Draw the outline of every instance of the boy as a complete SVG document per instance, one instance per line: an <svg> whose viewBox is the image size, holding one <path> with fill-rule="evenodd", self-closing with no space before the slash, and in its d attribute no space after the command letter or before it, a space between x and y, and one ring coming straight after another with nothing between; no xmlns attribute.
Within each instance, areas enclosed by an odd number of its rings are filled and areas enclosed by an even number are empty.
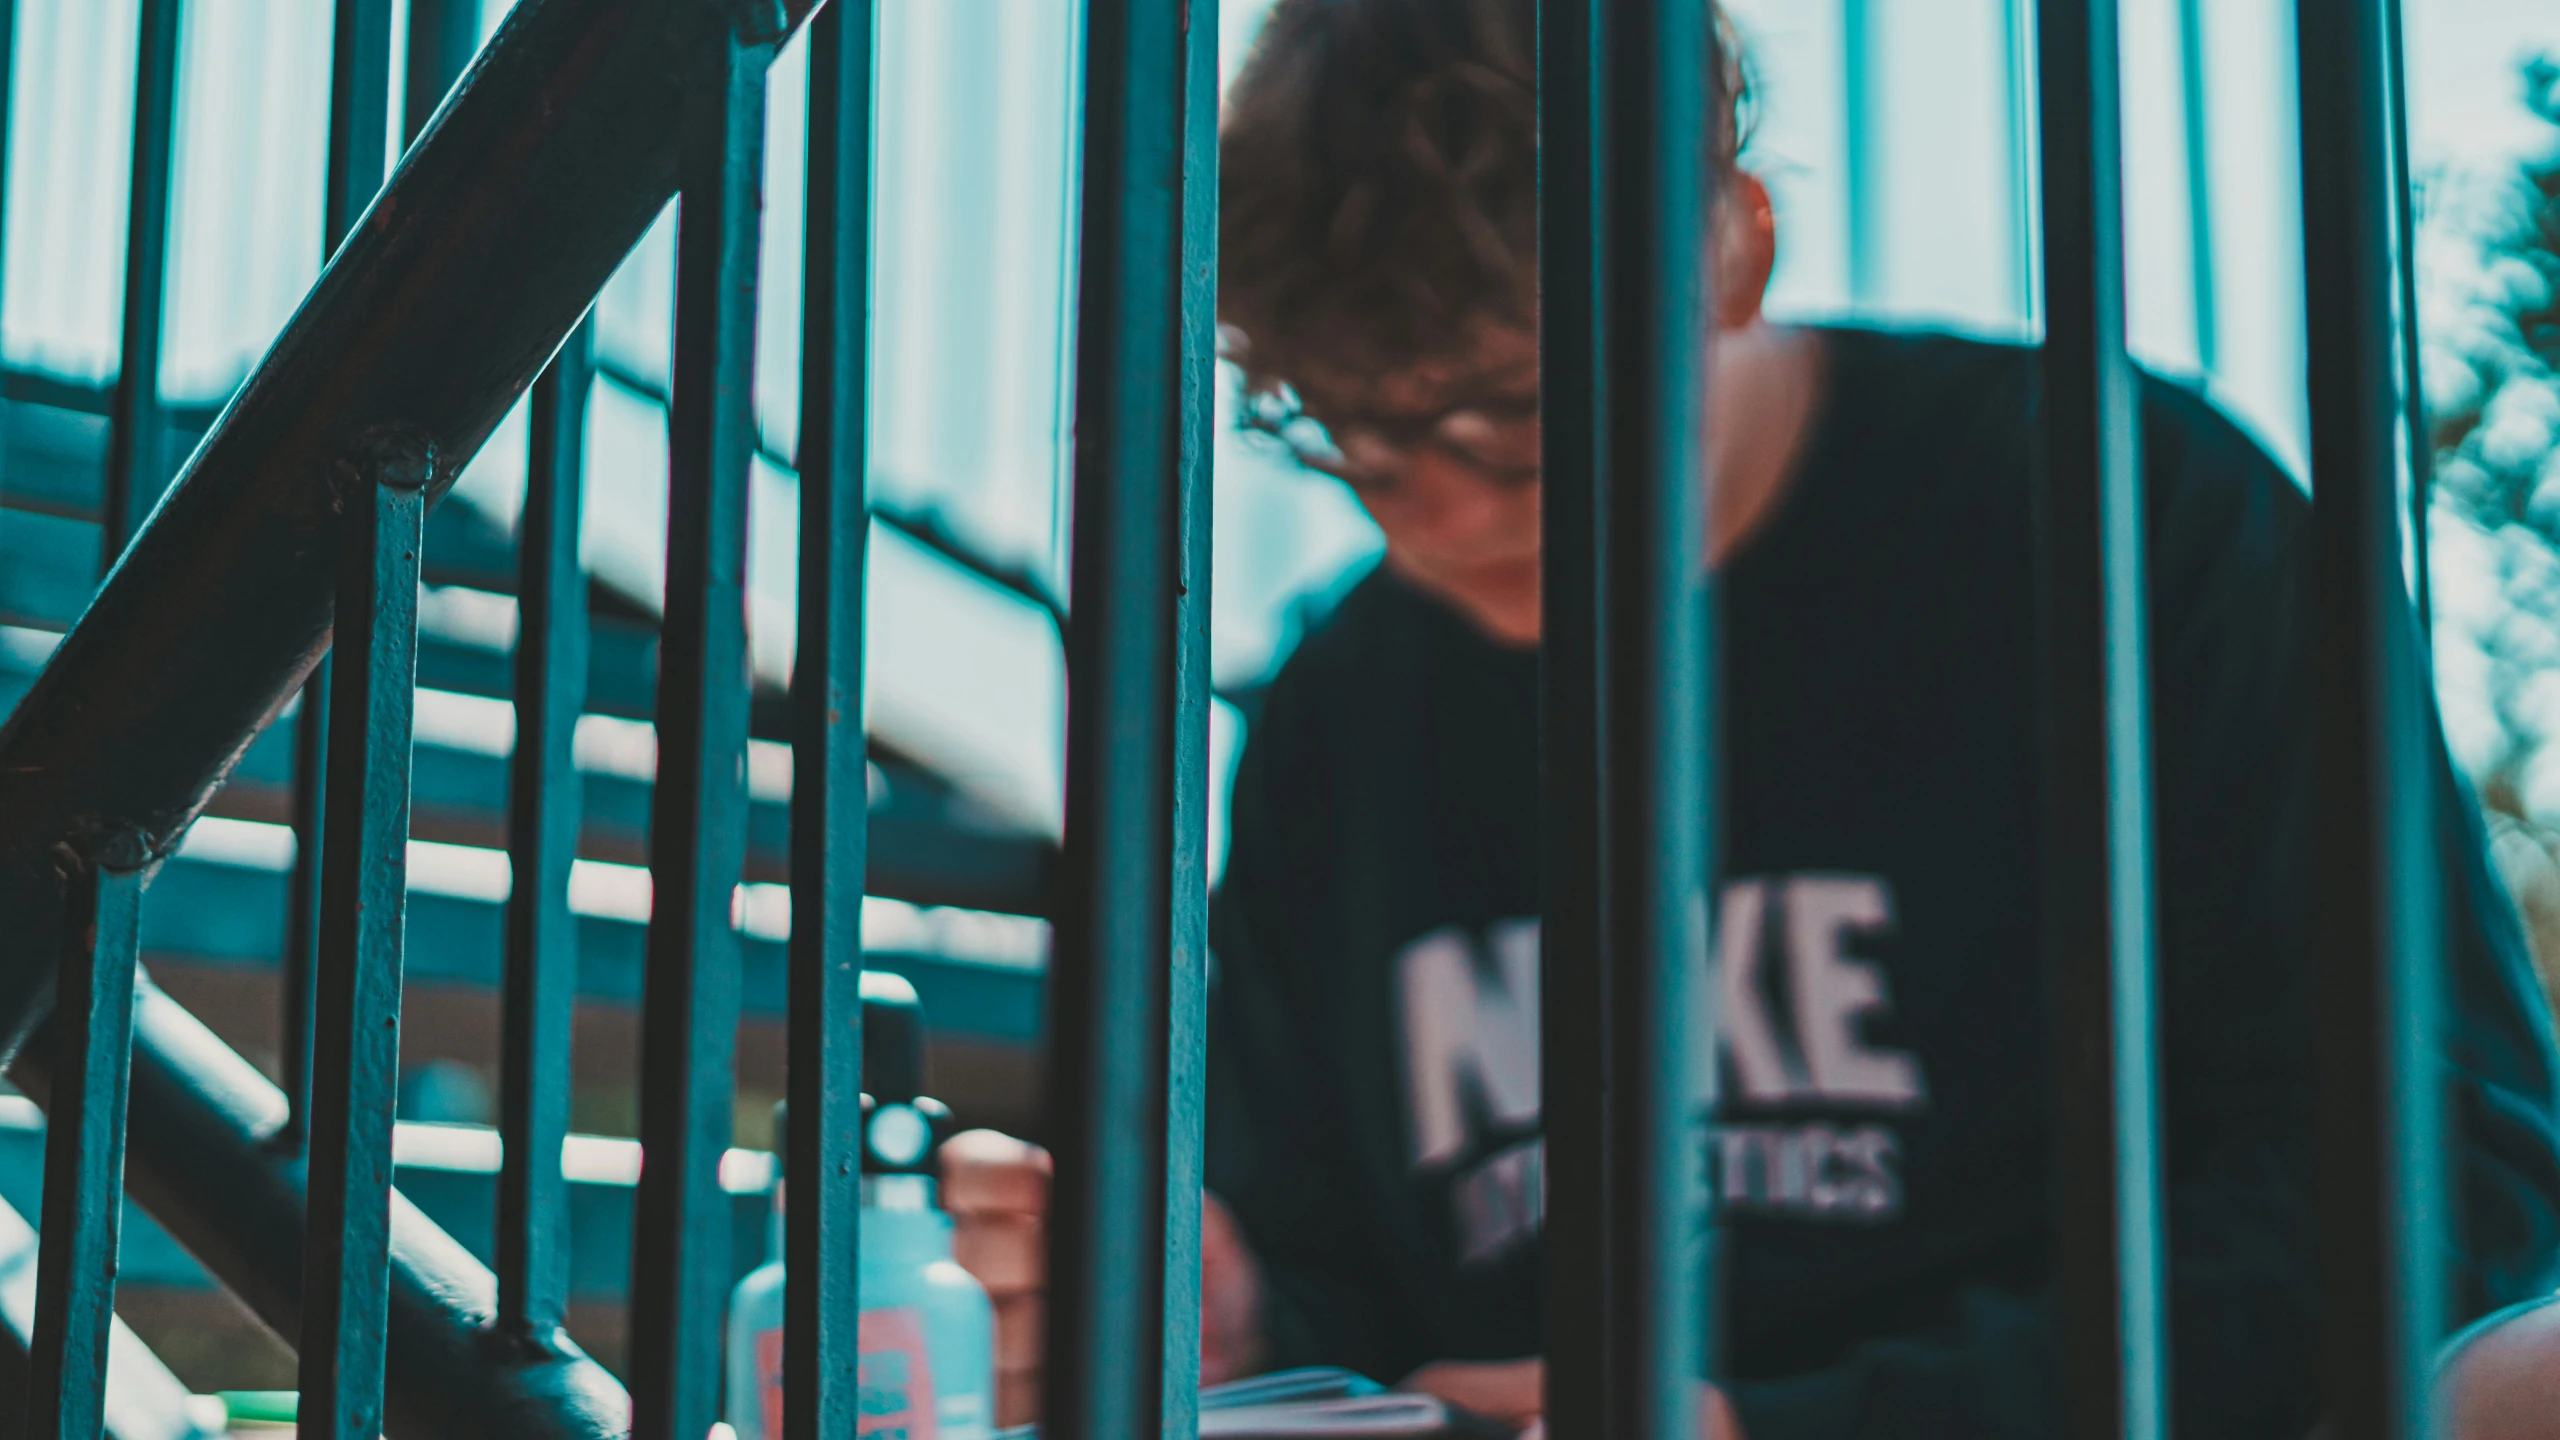
<svg viewBox="0 0 2560 1440"><path fill-rule="evenodd" d="M1215 947L1206 1369L1336 1362L1526 1421L1539 1409L1541 1144L1538 1127L1538 469L1532 0L1281 0L1228 103L1222 138L1221 315L1260 430L1352 488L1385 533L1386 558L1284 666L1241 761ZM1709 543L1722 605L1721 1105L1703 1140L1723 1237L1724 1384L1711 1423L1762 1440L1842 1435L2044 1435L2054 1428L2046 1189L2050 1114L2035 936L2033 661L2028 486L2037 422L2032 351L1933 337L1777 328L1758 311L1777 243L1768 197L1720 148ZM2192 394L2145 382L2175 1428L2181 1436L2302 1436L2317 1421L2307 991L2321 976L2299 945L2311 722L2298 698L2305 501L2260 451ZM2461 1318L2549 1292L2560 1277L2560 1065L2516 927L2450 769L2438 777L2453 998ZM1029 1284L1031 1162L988 1136L955 1148L948 1196L998 1291Z"/></svg>

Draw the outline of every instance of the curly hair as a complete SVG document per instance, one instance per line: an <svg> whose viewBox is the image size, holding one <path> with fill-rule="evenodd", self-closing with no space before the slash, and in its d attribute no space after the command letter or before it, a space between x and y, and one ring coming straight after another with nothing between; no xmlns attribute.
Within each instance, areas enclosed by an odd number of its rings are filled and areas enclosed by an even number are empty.
<svg viewBox="0 0 2560 1440"><path fill-rule="evenodd" d="M1535 328L1537 291L1536 0L1278 0L1227 101L1221 129L1220 310L1225 348L1256 391L1268 392L1311 373L1378 374L1462 354L1483 326ZM1747 101L1747 79L1731 30L1718 12L1723 93L1734 105L1716 140L1717 172L1732 165Z"/></svg>

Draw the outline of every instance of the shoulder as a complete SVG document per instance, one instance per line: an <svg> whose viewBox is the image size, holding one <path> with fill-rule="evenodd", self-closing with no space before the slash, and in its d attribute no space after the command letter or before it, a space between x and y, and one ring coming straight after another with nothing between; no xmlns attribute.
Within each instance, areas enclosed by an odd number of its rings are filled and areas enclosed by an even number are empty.
<svg viewBox="0 0 2560 1440"><path fill-rule="evenodd" d="M1824 513L1856 517L1856 529L1882 544L1916 535L1941 534L1970 544L2003 546L2024 517L2035 441L2038 366L2034 349L1935 331L1828 328L1821 332L1826 365L1825 397L1804 467L1803 486L1821 497L1811 507Z"/></svg>
<svg viewBox="0 0 2560 1440"><path fill-rule="evenodd" d="M2146 476L2154 493L2156 523L2179 520L2191 511L2270 546L2282 543L2309 518L2307 495L2262 444L2191 382L2144 372L2141 377Z"/></svg>
<svg viewBox="0 0 2560 1440"><path fill-rule="evenodd" d="M2040 351L2034 345L1940 331L1840 328L1823 331L1837 389L1845 403L1833 418L1844 427L1871 431L1918 427L2031 456L2043 412ZM2218 498L2229 507L2278 518L2300 510L2301 492L2264 448L2192 382L2138 368L2147 474L2153 489Z"/></svg>
<svg viewBox="0 0 2560 1440"><path fill-rule="evenodd" d="M1382 692L1413 671L1415 658L1427 641L1426 603L1379 564L1352 584L1326 615L1312 623L1267 686L1248 745L1265 744L1265 737L1317 739L1317 732L1333 732L1351 714L1376 712L1386 701Z"/></svg>
<svg viewBox="0 0 2560 1440"><path fill-rule="evenodd" d="M2155 608L2173 644L2183 628L2240 624L2270 643L2283 643L2299 598L2297 580L2311 512L2305 491L2255 438L2191 384L2147 374L2142 378L2144 469Z"/></svg>
<svg viewBox="0 0 2560 1440"><path fill-rule="evenodd" d="M1397 714L1392 678L1411 669L1416 645L1408 612L1417 601L1379 565L1357 580L1303 635L1258 696L1245 701L1245 739L1234 782L1231 822L1238 846L1229 863L1250 858L1272 842L1287 848L1321 844L1320 832L1332 807L1326 798L1345 787L1334 780L1355 767L1358 747L1371 740L1380 723Z"/></svg>
<svg viewBox="0 0 2560 1440"><path fill-rule="evenodd" d="M2018 422L2035 411L2039 376L2038 353L2034 346L1940 330L1839 328L1823 331L1835 389L1853 402L1852 424L1907 425L2014 440L2025 433Z"/></svg>
<svg viewBox="0 0 2560 1440"><path fill-rule="evenodd" d="M1951 485L1991 489L1979 498L2003 507L2020 503L2036 464L2043 405L2040 357L2035 346L1929 331L1837 330L1827 333L1839 386L1856 401L1841 423L1875 431L1878 443L1893 444L1924 432L1935 436L1932 449L1958 463L1946 467ZM2161 579L2173 587L2204 578L2195 568L2216 561L2280 570L2309 513L2305 495L2266 449L2192 383L2138 369L2144 477L2156 566L2170 561Z"/></svg>

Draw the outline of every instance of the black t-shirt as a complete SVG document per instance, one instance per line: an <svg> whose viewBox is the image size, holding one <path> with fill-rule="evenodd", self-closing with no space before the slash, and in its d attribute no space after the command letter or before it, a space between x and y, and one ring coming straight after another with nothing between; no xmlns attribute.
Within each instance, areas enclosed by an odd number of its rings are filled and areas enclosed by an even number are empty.
<svg viewBox="0 0 2560 1440"><path fill-rule="evenodd" d="M1720 1099L1703 1142L1722 1225L1724 1374L1751 1437L2045 1435L2053 1430L2046 1198L2051 1111L2035 931L2033 676L2028 480L2036 414L2033 352L1942 337L1832 331L1825 412L1779 513L1719 574L1723 691ZM1215 909L1210 1172L1263 1264L1275 1359L1342 1363L1391 1380L1430 1360L1510 1358L1539 1351L1538 665L1381 570L1351 592L1276 678L1239 768L1228 873ZM2319 977L2296 943L2309 727L2296 702L2306 500L2259 450L2191 393L2144 382L2175 1409L2181 1436L2300 1436L2314 1416L2307 990ZM2511 906L2488 871L2476 814L2446 767L2438 789L2455 1012L2447 1059L2459 1127L2461 1314L2549 1291L2560 1278L2560 1064Z"/></svg>

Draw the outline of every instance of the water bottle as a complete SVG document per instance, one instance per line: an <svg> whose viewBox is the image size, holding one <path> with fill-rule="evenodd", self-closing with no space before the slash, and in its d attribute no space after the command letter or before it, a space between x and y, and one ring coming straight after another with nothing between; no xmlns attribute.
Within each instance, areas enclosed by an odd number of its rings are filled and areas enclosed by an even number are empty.
<svg viewBox="0 0 2560 1440"><path fill-rule="evenodd" d="M993 1308L975 1280L953 1260L951 1219L936 1204L933 1155L951 1127L946 1107L920 1094L924 1035L920 1003L906 979L882 972L865 972L861 985L864 1033L859 1261L859 1390L855 1436L860 1440L989 1440L994 1418ZM783 1188L777 1185L767 1262L738 1283L731 1300L728 1341L728 1420L739 1440L778 1440L782 1428ZM777 1105L774 1143L779 1152L787 1118Z"/></svg>

